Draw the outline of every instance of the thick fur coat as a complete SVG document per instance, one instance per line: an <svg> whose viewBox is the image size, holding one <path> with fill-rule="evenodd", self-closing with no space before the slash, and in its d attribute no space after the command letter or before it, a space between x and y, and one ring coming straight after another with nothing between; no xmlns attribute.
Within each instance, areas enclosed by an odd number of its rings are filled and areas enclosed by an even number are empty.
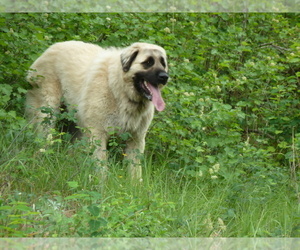
<svg viewBox="0 0 300 250"><path fill-rule="evenodd" d="M141 169L136 152L143 153L145 146L145 137L153 116L155 108L159 111L163 110L165 106L160 90L168 81L168 71L166 55L164 49L156 45L144 43L135 43L128 47L123 49L112 48L104 49L96 45L77 41L55 43L43 53L32 65L28 75L28 80L34 88L28 91L26 101L26 115L31 122L38 124L38 131L45 133L50 127L42 125L43 120L48 114L41 112L41 107L50 107L55 112L59 112L62 100L70 108L77 110L77 119L79 127L83 127L86 134L92 141L99 140L100 144L95 151L95 156L101 160L107 160L106 150L110 130L120 129L120 132L129 132L132 137L128 140L125 154L132 162L129 167L129 175L134 179L141 179Z"/></svg>

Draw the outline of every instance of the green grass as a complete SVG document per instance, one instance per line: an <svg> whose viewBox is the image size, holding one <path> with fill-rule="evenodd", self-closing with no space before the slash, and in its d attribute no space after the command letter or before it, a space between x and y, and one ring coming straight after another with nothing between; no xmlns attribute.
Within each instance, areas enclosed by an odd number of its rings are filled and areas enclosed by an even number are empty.
<svg viewBox="0 0 300 250"><path fill-rule="evenodd" d="M91 156L92 151L86 143L81 141L74 144L55 139L53 144L48 140L38 140L29 132L25 130L18 134L1 133L0 188L0 236L5 237L119 237L292 237L300 237L298 229L300 222L298 201L290 182L273 185L266 181L236 177L235 168L227 174L227 178L212 179L204 176L189 177L178 171L171 169L170 162L181 161L173 155L146 154L143 168L143 183L134 186L127 180L125 168L116 156L111 159L110 175L105 183L100 183L95 170L96 163Z"/></svg>

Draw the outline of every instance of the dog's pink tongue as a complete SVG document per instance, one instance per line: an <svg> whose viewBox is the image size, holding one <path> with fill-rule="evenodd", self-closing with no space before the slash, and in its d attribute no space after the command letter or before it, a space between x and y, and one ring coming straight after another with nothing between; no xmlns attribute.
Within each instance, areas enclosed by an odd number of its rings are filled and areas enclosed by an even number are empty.
<svg viewBox="0 0 300 250"><path fill-rule="evenodd" d="M152 101L154 105L158 112L159 111L163 111L165 107L165 103L162 98L161 94L160 89L153 86L150 83L148 84L147 85L150 90L152 94Z"/></svg>

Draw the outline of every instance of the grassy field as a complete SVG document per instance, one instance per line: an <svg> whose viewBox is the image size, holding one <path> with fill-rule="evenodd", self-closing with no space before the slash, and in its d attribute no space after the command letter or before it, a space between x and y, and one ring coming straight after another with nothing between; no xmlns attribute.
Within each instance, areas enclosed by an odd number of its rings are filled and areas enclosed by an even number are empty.
<svg viewBox="0 0 300 250"><path fill-rule="evenodd" d="M91 156L91 149L84 140L73 143L61 140L57 133L47 139L38 139L25 129L16 134L1 133L0 188L1 193L0 204L0 237L159 237L300 237L300 226L299 205L296 195L296 185L289 177L289 172L283 173L287 180L273 185L268 177L258 176L248 181L237 176L235 166L226 178L222 177L222 168L218 178L208 178L199 173L198 176L188 177L170 167L170 162L181 161L174 155L162 155L148 150L143 165L143 182L137 185L132 185L127 181L124 168L117 154L110 161L110 173L105 183L100 183L95 170L96 163Z"/></svg>

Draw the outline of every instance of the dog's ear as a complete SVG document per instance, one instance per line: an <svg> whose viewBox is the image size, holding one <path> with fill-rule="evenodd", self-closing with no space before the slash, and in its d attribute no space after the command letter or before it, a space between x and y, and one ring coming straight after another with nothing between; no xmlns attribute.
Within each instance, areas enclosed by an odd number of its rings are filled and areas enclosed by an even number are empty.
<svg viewBox="0 0 300 250"><path fill-rule="evenodd" d="M137 56L139 52L138 48L134 47L131 46L123 50L123 52L121 54L121 64L124 72L128 72L130 68L132 63L135 59Z"/></svg>

